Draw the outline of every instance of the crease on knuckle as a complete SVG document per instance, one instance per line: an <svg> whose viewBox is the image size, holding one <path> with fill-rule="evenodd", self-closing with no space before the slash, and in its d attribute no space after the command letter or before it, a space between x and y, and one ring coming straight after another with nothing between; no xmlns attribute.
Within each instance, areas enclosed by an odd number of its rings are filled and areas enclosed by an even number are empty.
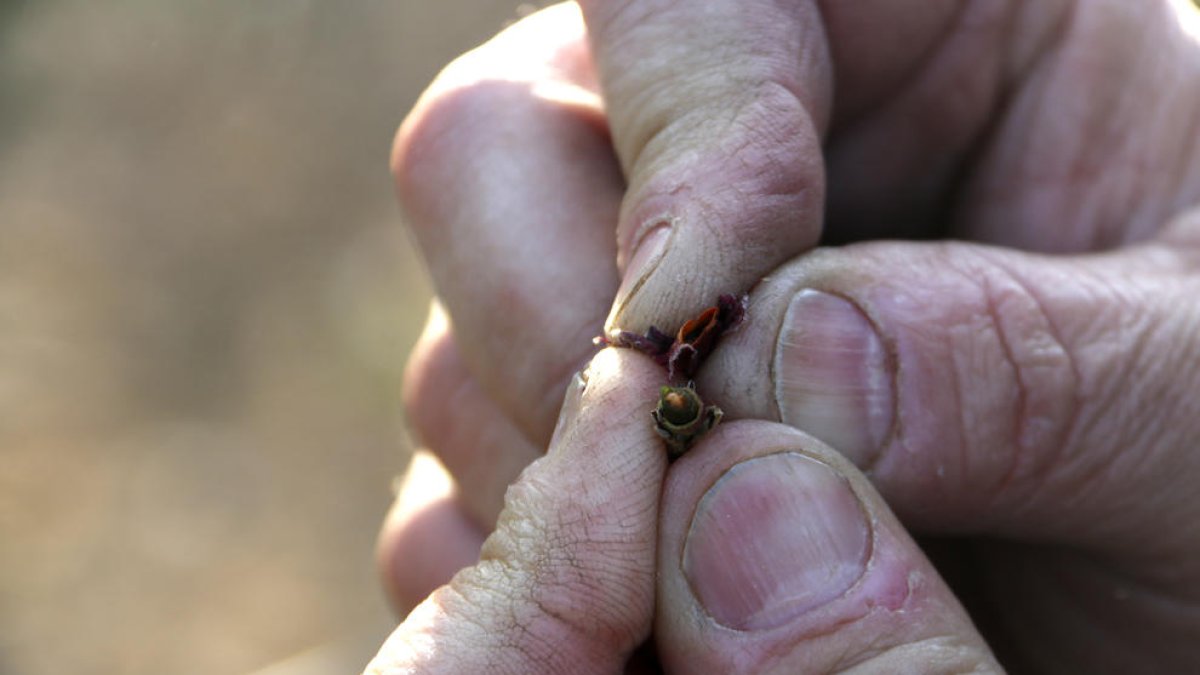
<svg viewBox="0 0 1200 675"><path fill-rule="evenodd" d="M1099 499L1119 508L1107 495L1114 484L1127 483L1145 467L1158 465L1147 454L1166 448L1159 433L1171 427L1160 391L1149 390L1159 383L1177 382L1163 359L1163 324L1145 310L1153 299L1140 284L1123 282L1092 272L1084 280L1087 297L1071 299L1091 309L1079 325L1073 327L1074 353L1079 364L1077 423L1048 476L1060 493L1067 494L1072 505ZM1146 401L1156 401L1160 404L1145 406ZM1134 494L1122 489L1119 494Z"/></svg>
<svg viewBox="0 0 1200 675"><path fill-rule="evenodd" d="M998 330L1018 383L1019 392L1018 407L1015 415L1013 472L1008 479L1023 471L1044 471L1061 458L1079 419L1079 369L1071 350L1063 340L1044 301L1032 287L1024 282L1018 273L1006 271L1017 299L1008 312L1017 316L1005 316L1005 308L994 304Z"/></svg>
<svg viewBox="0 0 1200 675"><path fill-rule="evenodd" d="M1063 459L1080 421L1080 377L1075 355L1063 338L1044 297L999 255L984 254L981 265L973 264L963 274L977 287L981 300L985 334L990 333L994 343L993 356L1010 375L1013 389L1009 392L993 391L985 400L984 406L994 408L982 412L997 419L1010 421L1009 431L963 422L964 441L972 456L1008 466L997 474L985 478L991 505L1002 498L1008 506L1026 503L1026 491L1037 489ZM960 372L957 379L966 383L971 378Z"/></svg>
<svg viewBox="0 0 1200 675"><path fill-rule="evenodd" d="M1114 514L1113 523L1123 521L1125 511L1137 493L1122 489L1119 501L1106 498L1112 485L1143 481L1160 484L1161 478L1150 477L1164 468L1177 473L1179 458L1192 445L1198 422L1196 400L1189 388L1199 370L1192 341L1179 339L1194 334L1200 325L1200 314L1186 303L1168 314L1148 311L1147 307L1160 302L1161 287L1157 284L1118 284L1097 278L1090 283L1104 289L1106 313L1092 320L1097 326L1088 332L1086 345L1087 371L1092 374L1086 389L1087 436L1078 445L1088 448L1063 469L1060 480L1069 482L1076 500L1102 500ZM1180 287L1180 297L1192 297L1188 291Z"/></svg>

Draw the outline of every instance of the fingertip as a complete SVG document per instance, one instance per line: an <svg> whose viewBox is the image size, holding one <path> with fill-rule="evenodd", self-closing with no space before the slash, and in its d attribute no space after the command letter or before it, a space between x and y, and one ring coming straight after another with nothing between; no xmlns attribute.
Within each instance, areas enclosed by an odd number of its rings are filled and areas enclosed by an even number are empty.
<svg viewBox="0 0 1200 675"><path fill-rule="evenodd" d="M657 505L665 458L648 416L663 371L645 357L630 350L607 349L595 358L584 376L574 378L549 453L530 466L508 491L496 528L481 547L478 562L456 575L410 614L377 656L371 667L384 672L488 672L616 672L648 637L652 623L654 580L654 536L657 526ZM435 495L446 493L444 480Z"/></svg>
<svg viewBox="0 0 1200 675"><path fill-rule="evenodd" d="M630 349L604 348L595 355L584 370L572 379L547 456L536 468L536 473L553 472L561 485L576 495L601 491L604 499L620 503L653 504L666 463L661 441L654 431L650 413L656 401L664 376L662 369L645 356Z"/></svg>

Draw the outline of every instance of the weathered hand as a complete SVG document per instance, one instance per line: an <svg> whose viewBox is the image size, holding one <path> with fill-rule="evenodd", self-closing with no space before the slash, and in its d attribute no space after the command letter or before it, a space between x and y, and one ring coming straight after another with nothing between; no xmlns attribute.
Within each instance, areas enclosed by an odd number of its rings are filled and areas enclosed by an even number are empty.
<svg viewBox="0 0 1200 675"><path fill-rule="evenodd" d="M918 3L881 0L868 3L583 3L593 46L589 51L579 15L568 5L535 15L447 69L400 131L395 157L399 190L453 325L434 319L409 367L409 414L421 440L451 470L455 489L437 498L404 493L380 547L398 604L409 607L473 558L499 510L504 489L547 443L568 374L585 362L605 318L628 329L672 325L715 299L770 277L754 291L750 321L714 356L699 385L734 416L776 419L813 433L864 467L907 524L923 532L980 536L1011 543L971 544L976 598L991 598L986 629L1012 663L1042 670L1194 666L1197 589L1194 482L1199 468L1188 448L1198 411L1188 393L1200 367L1195 346L1198 224L1200 79L1194 9L1186 3L1045 2ZM824 236L832 241L949 235L993 245L871 243L821 251L772 270L816 242L825 206Z"/></svg>
<svg viewBox="0 0 1200 675"><path fill-rule="evenodd" d="M657 366L631 351L608 349L569 387L548 453L529 466L508 492L505 507L476 564L466 568L411 612L368 668L368 673L572 673L657 672L654 646L668 673L786 672L791 673L1000 672L988 649L948 588L869 483L845 458L811 437L774 422L742 421L719 427L672 467L664 486L665 454L646 420L645 400L654 396L662 375ZM640 650L654 629L656 644Z"/></svg>

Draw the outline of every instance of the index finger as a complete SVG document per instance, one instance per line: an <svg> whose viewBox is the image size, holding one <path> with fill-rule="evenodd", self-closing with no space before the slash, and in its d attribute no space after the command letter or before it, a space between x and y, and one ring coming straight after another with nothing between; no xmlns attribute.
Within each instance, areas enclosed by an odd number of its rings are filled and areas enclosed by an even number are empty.
<svg viewBox="0 0 1200 675"><path fill-rule="evenodd" d="M652 325L668 331L707 306L720 294L744 292L784 261L814 246L821 234L826 212L836 239L935 234L955 196L961 167L984 136L1008 86L1028 65L1063 12L1050 10L1068 3L998 3L784 0L716 0L699 4L666 0L581 0L616 148L629 183L618 227L618 253L623 279L606 327L641 333Z"/></svg>
<svg viewBox="0 0 1200 675"><path fill-rule="evenodd" d="M727 0L702 3L681 3L658 0L616 2L581 1L601 84L614 143L629 183L618 225L618 262L624 276L605 328L643 332L652 325L671 330L721 294L742 292L780 263L814 245L819 237L825 190L820 142L831 99L829 57L818 10L812 3Z"/></svg>

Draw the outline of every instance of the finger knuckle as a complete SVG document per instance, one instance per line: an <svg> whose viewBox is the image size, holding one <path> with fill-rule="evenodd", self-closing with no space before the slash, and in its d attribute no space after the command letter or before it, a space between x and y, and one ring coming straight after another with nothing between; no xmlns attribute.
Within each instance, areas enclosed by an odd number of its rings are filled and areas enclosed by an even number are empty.
<svg viewBox="0 0 1200 675"><path fill-rule="evenodd" d="M756 85L734 114L728 129L729 147L742 176L754 186L758 194L804 200L798 204L789 204L811 210L822 203L824 172L821 156L820 137L811 113L793 90L778 80L766 80Z"/></svg>
<svg viewBox="0 0 1200 675"><path fill-rule="evenodd" d="M405 416L405 422L420 444L426 447L439 447L445 432L453 427L449 413L454 410L454 398L470 384L466 374L456 367L452 352L454 348L448 336L419 340L405 367L402 382L402 404Z"/></svg>
<svg viewBox="0 0 1200 675"><path fill-rule="evenodd" d="M488 127L487 121L496 111L505 109L507 99L520 95L520 87L514 83L488 79L477 73L460 75L455 73L456 67L452 63L423 95L397 131L392 148L390 166L400 201L406 209L419 215L455 176L474 155L465 149L477 147Z"/></svg>
<svg viewBox="0 0 1200 675"><path fill-rule="evenodd" d="M663 215L664 210L683 219L689 236L704 242L701 249L715 252L729 287L749 287L770 269L815 243L824 200L825 187L819 133L802 100L779 79L763 79L741 86L724 101L699 101L689 110L661 110L667 103L644 102L645 113L632 126L641 128L641 138L622 151L622 157L634 157L627 165L635 179L626 198L628 217L622 219L622 227L633 228ZM617 134L619 142L630 134Z"/></svg>
<svg viewBox="0 0 1200 675"><path fill-rule="evenodd" d="M791 88L777 78L746 76L751 81L718 88L710 87L702 74L670 87L649 87L633 96L627 105L631 110L625 134L630 165L637 171L666 168L675 160L687 161L686 170L721 167L723 180L755 181L755 191L767 194L788 194L810 185L821 176L819 134L804 103ZM702 91L713 88L710 93L691 93L674 90L689 87ZM687 108L680 108L680 100L688 101Z"/></svg>
<svg viewBox="0 0 1200 675"><path fill-rule="evenodd" d="M1024 491L1037 489L1060 461L1079 416L1079 373L1073 352L1063 340L1042 291L1025 281L1021 272L1000 256L984 257L978 266L971 266L967 275L975 282L980 301L981 326L968 349L984 348L983 364L960 351L954 361L957 379L967 388L973 383L983 383L984 401L970 401L963 406L962 427L966 444L976 450L968 455L982 459L980 475L973 484L988 488L986 494L1015 508L1026 502ZM978 411L969 410L971 403L983 403Z"/></svg>
<svg viewBox="0 0 1200 675"><path fill-rule="evenodd" d="M479 149L495 144L497 113L538 103L531 91L540 83L552 83L576 89L567 74L579 67L583 32L577 16L566 7L539 12L515 24L482 45L456 58L438 74L396 132L390 157L390 165L401 201L407 208L420 208L426 197L438 194L455 174L474 166Z"/></svg>

